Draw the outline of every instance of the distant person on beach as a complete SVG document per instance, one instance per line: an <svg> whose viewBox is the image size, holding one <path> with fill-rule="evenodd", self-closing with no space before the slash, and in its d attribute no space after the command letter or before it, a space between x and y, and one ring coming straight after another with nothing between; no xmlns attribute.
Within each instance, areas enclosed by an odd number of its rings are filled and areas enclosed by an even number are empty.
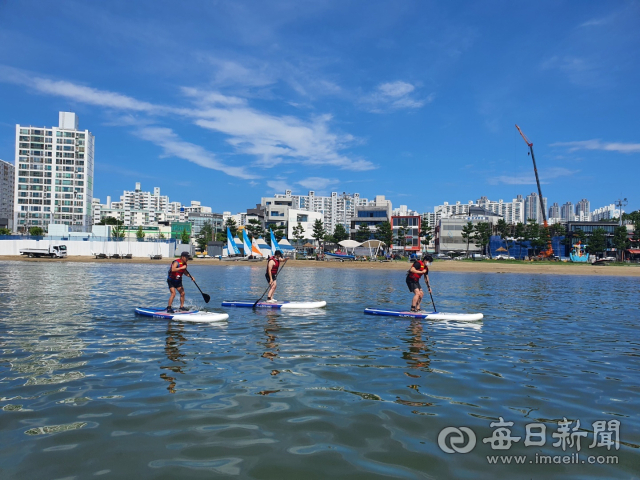
<svg viewBox="0 0 640 480"><path fill-rule="evenodd" d="M416 260L408 271L407 273L406 282L410 292L414 294L412 301L411 310L413 312L421 312L421 303L424 293L420 284L420 277L424 275L427 288L430 294L432 292L430 286L428 275L428 267L433 260L432 255L425 255L422 260Z"/></svg>
<svg viewBox="0 0 640 480"><path fill-rule="evenodd" d="M180 294L180 306L179 311L188 311L189 309L184 307L185 297L185 292L182 283L182 279L185 275L195 281L189 272L187 272L187 264L189 257L189 252L182 252L180 258L172 262L168 274L167 282L170 292L170 297L168 302L167 313L174 313L172 306L173 301L176 295L176 289Z"/></svg>
<svg viewBox="0 0 640 480"><path fill-rule="evenodd" d="M269 257L267 264L267 269L265 275L265 277L268 282L270 286L267 296L267 303L277 303L273 296L277 286L276 279L281 263L286 263L287 259L282 262L283 255L281 251L277 250L273 257Z"/></svg>

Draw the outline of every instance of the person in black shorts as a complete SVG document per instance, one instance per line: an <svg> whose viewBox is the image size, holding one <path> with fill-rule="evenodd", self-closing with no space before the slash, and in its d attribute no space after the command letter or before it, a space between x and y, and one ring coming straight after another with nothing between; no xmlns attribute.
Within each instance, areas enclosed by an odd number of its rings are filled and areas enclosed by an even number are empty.
<svg viewBox="0 0 640 480"><path fill-rule="evenodd" d="M432 262L433 258L429 255L425 255L422 260L415 261L407 273L406 282L410 292L414 294L412 301L411 310L413 312L417 312L421 311L421 303L424 293L420 284L420 278L423 274L429 293L432 293L428 276L428 265Z"/></svg>
<svg viewBox="0 0 640 480"><path fill-rule="evenodd" d="M276 278L279 271L280 265L282 262L283 255L281 251L277 250L274 255L268 259L266 272L265 277L270 286L267 296L267 303L275 303L277 302L273 297L275 291L277 286ZM284 261L286 264L286 259Z"/></svg>
<svg viewBox="0 0 640 480"><path fill-rule="evenodd" d="M182 252L180 259L174 260L169 269L167 281L170 292L170 297L168 302L167 313L174 313L172 306L172 304L176 294L176 289L180 294L180 306L179 311L188 311L189 309L184 307L185 297L185 292L182 283L182 277L185 275L194 280L194 279L188 271L187 273L187 264L189 257L189 252Z"/></svg>

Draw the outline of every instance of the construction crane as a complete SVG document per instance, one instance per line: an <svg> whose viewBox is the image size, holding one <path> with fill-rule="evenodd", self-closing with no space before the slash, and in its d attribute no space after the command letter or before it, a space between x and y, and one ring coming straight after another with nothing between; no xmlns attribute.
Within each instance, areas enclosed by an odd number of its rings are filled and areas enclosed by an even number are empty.
<svg viewBox="0 0 640 480"><path fill-rule="evenodd" d="M534 154L533 148L533 144L526 136L522 131L516 123L516 128L529 148L532 159L539 197L539 204L543 219L543 224L545 229L548 233L548 224L546 216L545 207L543 203L543 198L535 159ZM554 253L552 243L549 235L549 240L547 246L547 250L543 251L540 255L544 258L548 258L552 257Z"/></svg>

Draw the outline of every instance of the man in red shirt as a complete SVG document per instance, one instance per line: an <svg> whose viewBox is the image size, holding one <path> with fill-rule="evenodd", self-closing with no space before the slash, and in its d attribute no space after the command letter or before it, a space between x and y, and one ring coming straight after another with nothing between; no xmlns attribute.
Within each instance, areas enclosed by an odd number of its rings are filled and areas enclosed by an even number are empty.
<svg viewBox="0 0 640 480"><path fill-rule="evenodd" d="M182 277L185 275L194 280L194 279L188 271L187 273L187 263L189 259L189 253L185 251L181 253L181 257L178 259L173 261L169 270L167 281L170 292L170 297L168 302L167 313L174 313L172 306L172 304L176 294L176 289L180 294L180 306L179 311L188 311L189 309L184 307L185 297L185 292L182 283Z"/></svg>

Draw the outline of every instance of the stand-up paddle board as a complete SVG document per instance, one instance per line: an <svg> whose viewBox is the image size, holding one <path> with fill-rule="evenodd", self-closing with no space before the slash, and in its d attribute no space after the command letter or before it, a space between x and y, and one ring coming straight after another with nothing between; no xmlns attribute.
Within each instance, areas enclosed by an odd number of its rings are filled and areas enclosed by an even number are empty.
<svg viewBox="0 0 640 480"><path fill-rule="evenodd" d="M256 304L256 308L266 308L286 310L293 309L308 309L321 308L326 306L326 301L304 302L292 302L281 301L273 303L265 302L259 302ZM222 307L241 307L252 308L256 302L249 301L222 301Z"/></svg>
<svg viewBox="0 0 640 480"><path fill-rule="evenodd" d="M483 314L479 313L469 314L449 313L441 312L415 312L391 309L373 308L366 308L364 311L365 314L388 316L404 317L433 320L444 320L467 321L477 321L483 319Z"/></svg>
<svg viewBox="0 0 640 480"><path fill-rule="evenodd" d="M198 322L210 322L223 321L228 319L229 315L225 313L207 312L195 310L187 311L185 312L176 310L175 313L168 313L165 308L139 308L141 307L135 309L135 313L139 315L165 319L169 319L181 321Z"/></svg>

